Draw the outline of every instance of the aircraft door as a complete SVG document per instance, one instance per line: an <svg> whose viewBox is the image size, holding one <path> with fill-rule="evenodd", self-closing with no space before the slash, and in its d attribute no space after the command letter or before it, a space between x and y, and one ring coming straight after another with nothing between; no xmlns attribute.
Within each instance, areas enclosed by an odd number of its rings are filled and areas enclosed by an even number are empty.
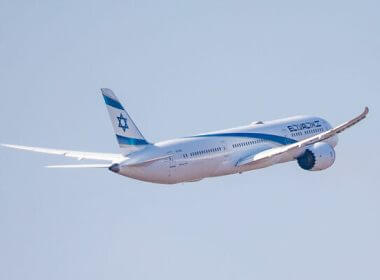
<svg viewBox="0 0 380 280"><path fill-rule="evenodd" d="M225 141L226 140L222 140L221 142L220 140L220 146L221 144L222 151L225 155L225 157L228 157L229 155L229 150L227 145Z"/></svg>
<svg viewBox="0 0 380 280"><path fill-rule="evenodd" d="M173 177L175 174L175 170L177 166L176 157L176 153L172 152L174 151L169 151L167 154L170 156L167 158L168 170L168 177Z"/></svg>

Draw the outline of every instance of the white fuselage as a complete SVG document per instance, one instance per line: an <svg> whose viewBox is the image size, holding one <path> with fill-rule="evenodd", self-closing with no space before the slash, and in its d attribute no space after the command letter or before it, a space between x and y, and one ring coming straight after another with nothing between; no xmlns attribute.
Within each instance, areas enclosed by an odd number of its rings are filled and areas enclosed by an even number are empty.
<svg viewBox="0 0 380 280"><path fill-rule="evenodd" d="M220 176L248 171L264 167L265 166L251 166L237 167L237 161L271 148L297 142L330 129L331 125L322 118L300 116L284 119L265 122L257 122L247 126L240 127L198 135L165 141L150 145L143 149L128 155L125 161L120 163L118 173L122 175L144 181L165 184L171 184L196 181L208 177ZM332 147L336 146L338 141L337 136L326 140ZM148 162L142 165L127 166L130 162ZM163 158L149 162L150 158ZM293 158L285 161L295 160Z"/></svg>

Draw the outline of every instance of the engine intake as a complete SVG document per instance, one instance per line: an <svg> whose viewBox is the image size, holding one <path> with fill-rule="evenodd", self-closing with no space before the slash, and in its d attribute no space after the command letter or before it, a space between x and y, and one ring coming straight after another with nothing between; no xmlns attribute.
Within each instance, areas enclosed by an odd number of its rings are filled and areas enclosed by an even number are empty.
<svg viewBox="0 0 380 280"><path fill-rule="evenodd" d="M298 157L297 160L300 167L305 170L312 171L317 171L324 170L332 166L335 161L335 149L328 144L323 142L319 142L309 147L302 156Z"/></svg>

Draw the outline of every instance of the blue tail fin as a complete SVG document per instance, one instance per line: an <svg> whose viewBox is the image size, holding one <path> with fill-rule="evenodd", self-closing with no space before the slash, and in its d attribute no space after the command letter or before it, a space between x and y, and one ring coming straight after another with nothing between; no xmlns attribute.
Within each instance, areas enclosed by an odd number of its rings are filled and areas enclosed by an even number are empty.
<svg viewBox="0 0 380 280"><path fill-rule="evenodd" d="M126 155L138 150L144 149L147 145L151 145L145 139L127 112L119 101L114 93L110 89L102 88L101 91L108 110L118 143L124 155Z"/></svg>

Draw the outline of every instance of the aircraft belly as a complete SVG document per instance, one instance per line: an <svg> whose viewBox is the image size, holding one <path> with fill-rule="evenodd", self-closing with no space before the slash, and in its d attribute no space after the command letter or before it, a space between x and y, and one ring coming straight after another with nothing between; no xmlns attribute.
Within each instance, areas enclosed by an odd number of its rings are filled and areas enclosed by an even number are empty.
<svg viewBox="0 0 380 280"><path fill-rule="evenodd" d="M160 162L154 163L147 166L136 168L131 168L123 175L136 179L155 183L168 184L174 184L184 182L200 180L201 179L212 176L213 173L216 166L214 166L210 160L197 160L185 163L183 162L170 165Z"/></svg>
<svg viewBox="0 0 380 280"><path fill-rule="evenodd" d="M172 184L177 182L170 174L169 170L169 166L163 162L156 162L145 166L129 167L123 168L118 174L131 178L143 181L164 184Z"/></svg>
<svg viewBox="0 0 380 280"><path fill-rule="evenodd" d="M199 159L195 160L191 160L185 163L179 164L174 171L175 175L175 179L179 182L183 182L194 181L213 176L217 167L215 163L215 159Z"/></svg>
<svg viewBox="0 0 380 280"><path fill-rule="evenodd" d="M241 155L233 154L227 154L220 158L218 162L217 167L214 172L213 177L228 175L236 173L238 171L235 165L240 156Z"/></svg>

